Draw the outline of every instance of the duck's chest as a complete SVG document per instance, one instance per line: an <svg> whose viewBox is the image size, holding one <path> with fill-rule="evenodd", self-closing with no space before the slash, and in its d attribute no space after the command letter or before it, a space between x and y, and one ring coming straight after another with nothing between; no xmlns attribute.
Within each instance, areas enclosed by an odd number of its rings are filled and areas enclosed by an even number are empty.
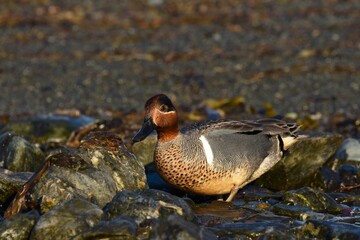
<svg viewBox="0 0 360 240"><path fill-rule="evenodd" d="M225 170L216 170L212 169L207 162L205 157L198 156L194 149L185 155L185 154L179 146L175 144L171 144L164 148L156 148L154 155L155 163L159 174L169 183L183 190L198 193L204 193L204 190L208 194L215 194L220 190L210 189L216 191L213 193L209 193L210 190L203 189L213 185L213 183L217 182L221 183L226 178L232 178L233 173ZM224 186L219 186L222 192L224 190Z"/></svg>

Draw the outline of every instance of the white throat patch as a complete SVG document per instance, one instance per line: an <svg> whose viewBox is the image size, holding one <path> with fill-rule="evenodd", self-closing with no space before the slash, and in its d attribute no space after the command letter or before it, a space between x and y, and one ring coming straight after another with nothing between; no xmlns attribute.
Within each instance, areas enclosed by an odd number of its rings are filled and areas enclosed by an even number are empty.
<svg viewBox="0 0 360 240"><path fill-rule="evenodd" d="M209 165L212 165L213 163L214 156L210 145L208 141L205 137L206 136L201 135L199 139L200 139L203 145L204 150L206 158L207 161Z"/></svg>

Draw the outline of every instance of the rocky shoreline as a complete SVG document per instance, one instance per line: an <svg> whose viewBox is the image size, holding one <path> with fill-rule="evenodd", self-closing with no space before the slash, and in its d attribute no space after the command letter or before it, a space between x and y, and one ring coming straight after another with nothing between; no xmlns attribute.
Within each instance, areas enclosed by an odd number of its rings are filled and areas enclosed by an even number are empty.
<svg viewBox="0 0 360 240"><path fill-rule="evenodd" d="M344 139L340 134L313 134L309 139L300 141L291 148L285 158L267 173L241 190L232 203L221 202L212 197L188 195L173 188L162 181L152 166L152 153L156 139L155 135L131 147L126 142L135 131L125 133L123 127L130 129L125 124L119 124L115 129L112 121L104 121L84 116L50 116L35 117L19 122L10 122L1 129L0 144L1 148L0 199L3 218L0 227L0 239L94 239L98 238L119 239L291 239L307 238L328 239L358 239L360 235L360 188L358 140Z"/></svg>
<svg viewBox="0 0 360 240"><path fill-rule="evenodd" d="M209 1L205 0L183 1L174 0L68 1L8 0L0 5L0 239L214 239L228 240L243 239L360 239L360 124L359 79L360 59L359 50L360 2L355 0L343 1L283 1ZM129 143L142 121L144 100L157 93L168 94L181 112L181 125L203 120L220 118L243 119L275 116L299 123L310 137L293 146L281 162L259 179L243 188L232 203L217 201L215 197L189 195L171 187L159 177L152 162L155 135L133 146Z"/></svg>

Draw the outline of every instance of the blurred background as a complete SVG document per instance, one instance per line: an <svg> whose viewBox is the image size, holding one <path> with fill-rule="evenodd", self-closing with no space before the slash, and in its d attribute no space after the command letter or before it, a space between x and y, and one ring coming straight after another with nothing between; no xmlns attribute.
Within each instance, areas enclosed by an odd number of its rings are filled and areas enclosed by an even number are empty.
<svg viewBox="0 0 360 240"><path fill-rule="evenodd" d="M245 1L228 0L224 1L199 0L191 1L163 0L83 1L29 0L0 0L0 115L10 115L47 113L65 109L75 109L87 115L105 110L142 112L144 103L150 96L161 92L169 95L177 105L189 112L195 106L221 107L225 105L245 105L245 112L269 116L278 114L296 118L309 115L327 119L341 115L356 121L360 114L360 1L355 0L291 1L284 0L262 1L251 0Z"/></svg>

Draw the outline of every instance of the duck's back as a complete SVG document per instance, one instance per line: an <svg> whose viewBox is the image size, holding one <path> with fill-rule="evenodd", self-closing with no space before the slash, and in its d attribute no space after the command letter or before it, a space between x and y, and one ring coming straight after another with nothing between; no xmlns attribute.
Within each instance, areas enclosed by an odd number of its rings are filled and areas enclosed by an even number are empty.
<svg viewBox="0 0 360 240"><path fill-rule="evenodd" d="M242 124L237 121L220 121L218 122L212 122L199 127L185 130L182 136L182 148L184 151L185 161L205 161L211 168L221 170L229 170L234 169L240 166L248 171L254 171L259 164L270 154L272 150L276 148L277 141L276 137L266 134L261 131L260 126L256 124L252 124L251 128L247 128Z"/></svg>

